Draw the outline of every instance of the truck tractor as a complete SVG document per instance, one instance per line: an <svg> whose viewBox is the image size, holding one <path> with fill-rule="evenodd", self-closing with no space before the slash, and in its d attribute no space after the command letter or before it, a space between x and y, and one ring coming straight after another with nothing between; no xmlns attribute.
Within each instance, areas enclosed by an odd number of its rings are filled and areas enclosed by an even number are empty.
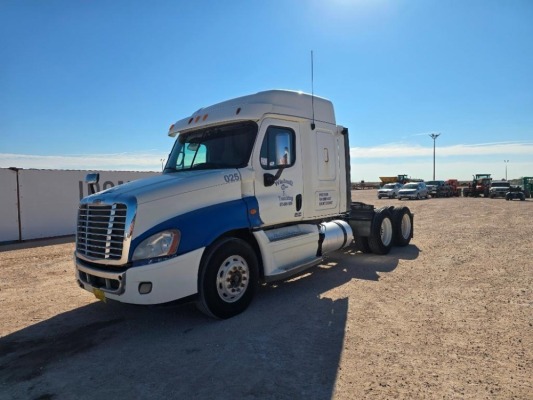
<svg viewBox="0 0 533 400"><path fill-rule="evenodd" d="M212 317L224 319L243 312L250 304L259 284L283 280L321 263L328 254L351 246L364 252L387 254L393 245L407 246L413 237L413 215L408 207L384 207L377 209L371 205L351 201L350 152L348 129L336 124L333 105L329 100L299 92L270 90L226 101L201 109L171 125L167 134L175 140L162 174L126 183L81 199L78 215L75 256L76 279L80 287L91 292L99 299L144 305L165 303L181 299L195 301L201 311ZM98 176L94 174L87 179L88 184L98 182Z"/></svg>

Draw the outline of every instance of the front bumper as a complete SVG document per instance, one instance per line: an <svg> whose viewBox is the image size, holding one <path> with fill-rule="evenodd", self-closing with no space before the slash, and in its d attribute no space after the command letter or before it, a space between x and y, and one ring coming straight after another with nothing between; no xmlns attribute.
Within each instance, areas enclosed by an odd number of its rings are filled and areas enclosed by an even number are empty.
<svg viewBox="0 0 533 400"><path fill-rule="evenodd" d="M417 192L413 192L411 193L400 193L398 194L398 198L405 198L412 199L416 199L417 195Z"/></svg>
<svg viewBox="0 0 533 400"><path fill-rule="evenodd" d="M76 277L80 287L98 296L104 296L108 299L131 304L160 304L180 299L197 293L198 273L200 262L205 248L201 248L179 256L163 261L129 268L120 272L113 271L111 267L105 270L95 267L75 258ZM146 294L139 294L140 283L152 283L152 290Z"/></svg>

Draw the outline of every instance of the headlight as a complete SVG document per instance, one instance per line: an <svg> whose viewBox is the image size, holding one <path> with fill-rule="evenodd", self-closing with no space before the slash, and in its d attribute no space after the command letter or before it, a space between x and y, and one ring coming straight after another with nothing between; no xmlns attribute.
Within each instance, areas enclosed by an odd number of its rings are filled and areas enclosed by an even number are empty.
<svg viewBox="0 0 533 400"><path fill-rule="evenodd" d="M132 259L133 261L153 258L162 257L174 254L177 250L180 241L181 235L180 231L176 230L169 230L160 232L149 237L140 243L134 251Z"/></svg>

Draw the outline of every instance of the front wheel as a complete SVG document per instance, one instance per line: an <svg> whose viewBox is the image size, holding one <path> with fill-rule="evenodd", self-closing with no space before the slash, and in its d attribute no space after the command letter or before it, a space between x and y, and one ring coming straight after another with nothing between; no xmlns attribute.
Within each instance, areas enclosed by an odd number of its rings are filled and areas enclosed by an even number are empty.
<svg viewBox="0 0 533 400"><path fill-rule="evenodd" d="M255 252L246 241L236 238L225 238L216 242L207 249L201 264L198 286L199 298L196 304L200 310L209 316L222 319L230 318L244 311L252 301L258 282L258 262Z"/></svg>

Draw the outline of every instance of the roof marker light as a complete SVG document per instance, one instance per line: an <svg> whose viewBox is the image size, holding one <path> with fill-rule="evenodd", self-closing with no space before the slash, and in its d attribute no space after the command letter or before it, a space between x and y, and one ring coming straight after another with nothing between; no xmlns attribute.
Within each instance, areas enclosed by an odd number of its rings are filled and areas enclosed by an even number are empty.
<svg viewBox="0 0 533 400"><path fill-rule="evenodd" d="M188 124L191 124L194 118L192 117L191 117L188 122Z"/></svg>
<svg viewBox="0 0 533 400"><path fill-rule="evenodd" d="M207 119L208 115L209 114L205 114L202 119L202 121L205 121Z"/></svg>
<svg viewBox="0 0 533 400"><path fill-rule="evenodd" d="M201 116L197 116L195 120L195 124L196 123L199 121L200 117Z"/></svg>
<svg viewBox="0 0 533 400"><path fill-rule="evenodd" d="M240 113L241 109L240 106L236 111L236 115L238 115Z"/></svg>

